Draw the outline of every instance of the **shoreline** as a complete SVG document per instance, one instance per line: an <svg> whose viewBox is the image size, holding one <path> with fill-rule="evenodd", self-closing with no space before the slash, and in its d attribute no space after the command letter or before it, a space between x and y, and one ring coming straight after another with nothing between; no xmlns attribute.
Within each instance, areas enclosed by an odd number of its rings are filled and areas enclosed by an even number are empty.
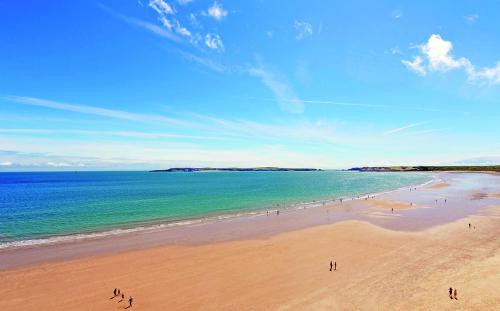
<svg viewBox="0 0 500 311"><path fill-rule="evenodd" d="M447 185L433 188L432 183L416 190L396 191L378 196L375 200L364 199L302 210L291 210L278 215L229 220L222 223L172 229L161 233L136 234L128 236L18 250L9 257L0 250L0 265L9 261L19 264L0 268L1 310L99 310L124 309L126 304L112 297L113 288L120 288L125 295L134 297L134 309L145 310L306 310L417 310L497 310L500 300L497 285L500 281L500 177L486 174L444 174L438 175ZM450 299L447 292L450 287L458 290L458 299ZM329 270L329 262L336 262L334 271Z"/></svg>
<svg viewBox="0 0 500 311"><path fill-rule="evenodd" d="M215 214L202 217L198 217L175 219L164 219L140 223L136 223L126 226L105 230L98 230L80 233L60 235L36 239L31 239L12 241L0 243L0 251L4 250L9 251L17 249L40 247L65 243L76 243L88 240L134 234L160 232L167 229L184 226L200 225L219 222L234 218L240 218L260 216L266 215L266 212L275 212L278 210L286 212L291 210L317 208L329 204L336 204L340 199L348 201L360 200L366 197L374 197L410 188L420 188L437 181L438 174L434 173L423 172L423 174L427 174L431 179L422 183L414 184L374 193L365 193L352 197L340 197L333 199L316 200L296 203L292 204L269 208L258 208L252 209L242 212L231 212L220 214Z"/></svg>
<svg viewBox="0 0 500 311"><path fill-rule="evenodd" d="M134 297L134 309L145 310L311 310L373 310L374 306L382 310L496 310L500 302L497 286L500 282L500 179L498 175L441 173L433 182L416 190L404 189L379 195L374 199L359 199L307 209L291 209L278 215L232 218L220 222L170 228L160 232L140 233L70 243L18 249L11 251L0 250L0 290L2 294L0 310L105 310L126 308L126 304L112 297L113 288L120 288L125 295ZM447 293L450 287L458 290L458 298L450 300ZM334 271L329 270L329 262L336 262ZM446 184L433 187L437 182Z"/></svg>
<svg viewBox="0 0 500 311"><path fill-rule="evenodd" d="M408 187L401 188L377 195L376 199L405 202L413 202L415 206L405 209L399 209L393 214L390 209L377 207L365 200L365 196L331 204L317 204L312 208L293 208L285 210L278 216L274 213L267 216L265 212L259 214L228 218L212 222L202 222L188 225L167 227L159 230L125 233L117 235L43 245L4 249L0 249L0 270L24 267L50 262L73 260L80 258L108 255L171 245L187 246L210 245L215 243L259 239L268 239L278 234L329 224L333 224L351 220L360 220L387 229L403 232L418 232L442 224L453 222L474 214L486 203L493 204L496 199L488 198L482 200L468 201L478 189L472 189L470 193L451 186L444 188L428 190L436 181L447 180L451 185L474 178L488 185L488 179L497 178L493 175L473 173L467 174L456 174L440 173L415 191L406 191ZM448 213L439 203L436 208L420 208L424 207L435 207L434 198L442 199L446 196L454 196L461 197L453 213Z"/></svg>

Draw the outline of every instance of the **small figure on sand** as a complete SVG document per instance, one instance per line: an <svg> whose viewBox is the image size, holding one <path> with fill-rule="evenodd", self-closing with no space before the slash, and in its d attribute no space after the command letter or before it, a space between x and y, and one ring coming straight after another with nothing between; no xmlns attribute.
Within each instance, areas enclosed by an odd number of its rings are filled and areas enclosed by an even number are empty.
<svg viewBox="0 0 500 311"><path fill-rule="evenodd" d="M279 217L280 212L281 211L277 210L277 214Z"/></svg>
<svg viewBox="0 0 500 311"><path fill-rule="evenodd" d="M449 289L449 298L452 299L453 299L452 294L453 294L453 290L451 286Z"/></svg>
<svg viewBox="0 0 500 311"><path fill-rule="evenodd" d="M133 299L131 295L129 299L128 302L129 300L129 304L128 308L131 308L132 307Z"/></svg>
<svg viewBox="0 0 500 311"><path fill-rule="evenodd" d="M119 297L120 293L120 289L117 290L117 294Z"/></svg>
<svg viewBox="0 0 500 311"><path fill-rule="evenodd" d="M455 289L454 292L454 296L455 300L458 300L457 295L457 289Z"/></svg>
<svg viewBox="0 0 500 311"><path fill-rule="evenodd" d="M122 300L118 301L118 303L124 301L125 295L124 297L124 293L122 293L121 295L121 299Z"/></svg>
<svg viewBox="0 0 500 311"><path fill-rule="evenodd" d="M333 267L333 263L331 260L330 262L330 270L331 272Z"/></svg>
<svg viewBox="0 0 500 311"><path fill-rule="evenodd" d="M446 202L444 203L447 203L447 199L443 200Z"/></svg>
<svg viewBox="0 0 500 311"><path fill-rule="evenodd" d="M391 213L395 212L394 211L393 207L392 209L391 207Z"/></svg>
<svg viewBox="0 0 500 311"><path fill-rule="evenodd" d="M471 229L471 223L469 223L469 229Z"/></svg>
<svg viewBox="0 0 500 311"><path fill-rule="evenodd" d="M334 271L336 271L336 266L337 268L336 260L334 263Z"/></svg>
<svg viewBox="0 0 500 311"><path fill-rule="evenodd" d="M115 288L113 292L114 296L112 297L116 297L117 295L117 288ZM469 227L470 229L470 225L469 223Z"/></svg>

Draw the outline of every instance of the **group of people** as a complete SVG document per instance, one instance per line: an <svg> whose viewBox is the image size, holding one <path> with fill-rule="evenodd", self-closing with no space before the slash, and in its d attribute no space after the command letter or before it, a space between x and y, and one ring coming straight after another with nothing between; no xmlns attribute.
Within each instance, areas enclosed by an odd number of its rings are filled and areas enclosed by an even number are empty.
<svg viewBox="0 0 500 311"><path fill-rule="evenodd" d="M115 288L113 292L113 297L109 298L112 299L113 299L117 297L122 297L120 298L122 299L117 302L119 303L125 300L125 296L123 292L119 291L121 290L117 288ZM131 308L132 306L133 300L132 296L129 296L128 302L129 304L127 308Z"/></svg>
<svg viewBox="0 0 500 311"><path fill-rule="evenodd" d="M449 298L452 299L458 300L457 295L457 289L452 290L454 289L451 286L449 289Z"/></svg>

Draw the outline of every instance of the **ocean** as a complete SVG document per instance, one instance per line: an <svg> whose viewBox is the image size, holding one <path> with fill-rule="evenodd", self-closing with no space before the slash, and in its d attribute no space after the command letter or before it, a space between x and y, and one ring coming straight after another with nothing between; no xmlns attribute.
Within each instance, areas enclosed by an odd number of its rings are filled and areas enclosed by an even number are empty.
<svg viewBox="0 0 500 311"><path fill-rule="evenodd" d="M292 172L205 172L183 173L119 172L42 172L0 173L0 248L29 244L47 243L61 239L83 238L87 236L111 234L159 224L176 224L213 217L246 213L269 209L284 208L317 201L351 197L371 193L377 193L426 182L432 179L431 174L417 173L374 173L331 170L331 171Z"/></svg>

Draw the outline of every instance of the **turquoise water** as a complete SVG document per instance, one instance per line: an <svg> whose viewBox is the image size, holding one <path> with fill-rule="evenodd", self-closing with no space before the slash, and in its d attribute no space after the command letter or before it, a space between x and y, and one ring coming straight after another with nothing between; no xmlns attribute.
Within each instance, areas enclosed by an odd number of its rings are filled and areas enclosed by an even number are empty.
<svg viewBox="0 0 500 311"><path fill-rule="evenodd" d="M173 221L203 217L220 214L248 212L257 209L275 208L276 204L282 206L306 201L330 199L384 191L414 184L422 183L431 179L430 175L415 173L369 173L342 171L320 171L316 172L221 172L187 173L111 172L47 172L25 173L0 173L0 243L110 230L118 228L125 228L163 221Z"/></svg>

